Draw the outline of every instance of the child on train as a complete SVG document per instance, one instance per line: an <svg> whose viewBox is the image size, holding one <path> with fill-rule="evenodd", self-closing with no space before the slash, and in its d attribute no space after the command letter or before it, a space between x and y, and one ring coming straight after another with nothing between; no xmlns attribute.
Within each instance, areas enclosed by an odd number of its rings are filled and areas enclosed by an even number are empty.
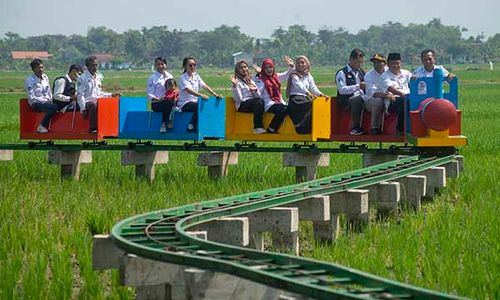
<svg viewBox="0 0 500 300"><path fill-rule="evenodd" d="M166 80L165 85L166 92L164 97L165 101L170 101L174 103L174 105L172 109L171 109L168 117L168 121L167 128L171 128L173 127L174 115L175 111L179 111L176 105L177 101L179 98L179 90L177 86L177 84L174 78L171 78ZM166 121L165 116L166 118L166 112L164 112L162 127L164 126Z"/></svg>

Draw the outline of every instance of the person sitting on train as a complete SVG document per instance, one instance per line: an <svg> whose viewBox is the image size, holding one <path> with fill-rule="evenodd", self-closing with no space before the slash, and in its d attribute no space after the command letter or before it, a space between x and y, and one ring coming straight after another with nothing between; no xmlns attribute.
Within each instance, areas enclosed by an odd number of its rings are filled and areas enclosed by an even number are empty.
<svg viewBox="0 0 500 300"><path fill-rule="evenodd" d="M382 91L394 94L394 99L390 101L390 104L388 108L388 113L397 113L398 118L396 128L398 135L404 134L405 125L404 125L406 100L410 93L409 85L411 76L411 73L407 70L401 68L402 64L402 61L400 53L389 53L388 58L388 69L382 75Z"/></svg>
<svg viewBox="0 0 500 300"><path fill-rule="evenodd" d="M64 76L56 78L53 85L53 102L58 106L58 110L65 111L63 112L78 110L78 105L76 105L77 96L76 89L76 82L77 80L83 72L83 68L79 65L75 64L70 65L68 73Z"/></svg>
<svg viewBox="0 0 500 300"><path fill-rule="evenodd" d="M310 73L311 69L310 63L307 57L303 55L296 57L295 70L291 73L287 83L286 95L289 100L288 103L287 113L291 118L294 124L296 132L300 134L311 134L312 118L312 101L315 96L322 96L323 94L316 85L313 77Z"/></svg>
<svg viewBox="0 0 500 300"><path fill-rule="evenodd" d="M206 84L196 71L196 66L197 64L195 58L190 56L183 59L183 71L180 77L179 89L180 91L177 106L184 112L194 112L191 120L187 128L188 131L193 131L197 130L198 114L197 115L198 97L200 97L205 100L209 98L208 96L198 92L202 88L204 89L217 98L223 98L220 94L214 92L212 88Z"/></svg>
<svg viewBox="0 0 500 300"><path fill-rule="evenodd" d="M52 94L48 76L44 72L44 65L42 60L38 59L34 59L30 64L33 74L26 78L25 83L25 89L27 93L29 107L37 112L44 112L46 113L36 130L39 133L45 133L49 132L49 124L52 117L57 110L58 112L58 107L52 100Z"/></svg>
<svg viewBox="0 0 500 300"><path fill-rule="evenodd" d="M294 67L293 60L289 57L285 55L284 62L290 67L286 72L276 73L274 62L269 57L263 60L261 68L256 67L256 69L259 74L256 81L258 89L264 102L264 108L266 112L270 112L274 114L274 116L267 129L267 133L278 133L278 130L285 118L287 113L287 106L285 101L283 100L281 90L281 82L287 80Z"/></svg>
<svg viewBox="0 0 500 300"><path fill-rule="evenodd" d="M373 68L365 74L364 78L366 86L366 93L364 97L364 108L371 113L371 121L370 134L374 134L377 135L382 133L382 122L384 105L384 101L394 100L394 96L391 92L383 91L382 88L382 75L387 69L387 61L384 55L377 53L371 57L370 61L373 62Z"/></svg>
<svg viewBox="0 0 500 300"><path fill-rule="evenodd" d="M90 56L85 59L85 64L87 68L82 75L78 78L77 85L77 99L80 111L85 119L89 118L89 133L97 133L97 102L98 98L110 97L119 97L121 93L111 93L102 91L102 82L103 78L102 74L98 72L98 62L96 56Z"/></svg>
<svg viewBox="0 0 500 300"><path fill-rule="evenodd" d="M336 72L335 79L337 87L337 104L339 108L349 110L351 115L351 128L350 135L361 135L365 133L361 125L361 120L364 104L365 87L364 76L365 73L361 67L364 63L364 58L365 54L359 49L353 49L350 54L349 63L344 67Z"/></svg>
<svg viewBox="0 0 500 300"><path fill-rule="evenodd" d="M454 76L453 74L448 72L442 65L436 65L436 60L435 51L431 49L424 49L420 55L423 66L418 67L412 74L412 79L415 79L425 77L433 77L433 73L435 69L440 69L443 71L443 75L448 78L446 80L451 80Z"/></svg>
<svg viewBox="0 0 500 300"><path fill-rule="evenodd" d="M168 79L172 79L173 77L171 73L167 72L167 62L164 57L158 56L160 57L156 57L154 63L156 70L147 80L147 97L150 102L151 100L151 109L156 112L162 112L163 115L160 130L162 133L167 131L167 127L168 117L175 103L174 101L165 99L166 90L165 87L165 83Z"/></svg>
<svg viewBox="0 0 500 300"><path fill-rule="evenodd" d="M264 104L259 91L255 82L251 77L247 62L242 60L235 65L234 75L231 75L229 79L232 83L232 91L235 102L235 107L238 112L248 112L253 113L253 134L261 134L266 132L263 125Z"/></svg>

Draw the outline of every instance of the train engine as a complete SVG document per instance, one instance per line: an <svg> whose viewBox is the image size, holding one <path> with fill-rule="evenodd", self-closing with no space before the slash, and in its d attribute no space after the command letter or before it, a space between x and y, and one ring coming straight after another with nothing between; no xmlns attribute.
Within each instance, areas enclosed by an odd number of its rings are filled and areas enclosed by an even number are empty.
<svg viewBox="0 0 500 300"><path fill-rule="evenodd" d="M418 147L448 147L463 146L467 144L467 138L461 134L461 112L458 108L458 90L457 83L458 79L455 77L448 82L444 76L442 70L436 69L434 72L434 77L420 78L411 81L410 86L410 92L409 115L407 118L407 128L409 128L407 139L410 143ZM444 88L445 80L449 87L449 91L444 94Z"/></svg>

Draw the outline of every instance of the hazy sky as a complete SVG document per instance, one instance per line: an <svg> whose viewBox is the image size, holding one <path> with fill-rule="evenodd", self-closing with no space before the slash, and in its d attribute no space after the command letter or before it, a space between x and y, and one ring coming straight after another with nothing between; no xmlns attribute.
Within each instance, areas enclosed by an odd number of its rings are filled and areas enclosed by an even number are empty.
<svg viewBox="0 0 500 300"><path fill-rule="evenodd" d="M429 22L432 18L440 18L443 24L465 27L469 30L465 36L483 33L488 37L500 32L500 0L456 0L452 1L436 0L395 0L391 1L381 0L336 1L332 0L290 0L286 1L262 0L245 1L231 0L149 0L145 1L135 0L112 1L108 0L69 0L65 1L49 0L0 0L0 38L9 31L25 36L48 34L76 34L85 35L89 27L104 26L118 32L164 24L170 29L188 31L196 29L202 31L210 30L223 24L232 26L237 24L243 32L253 37L268 38L280 25L284 28L294 24L305 25L307 29L315 33L322 28L334 29L344 26L350 33L355 33L372 25L380 25L389 21L400 22L405 25L412 23L420 24Z"/></svg>

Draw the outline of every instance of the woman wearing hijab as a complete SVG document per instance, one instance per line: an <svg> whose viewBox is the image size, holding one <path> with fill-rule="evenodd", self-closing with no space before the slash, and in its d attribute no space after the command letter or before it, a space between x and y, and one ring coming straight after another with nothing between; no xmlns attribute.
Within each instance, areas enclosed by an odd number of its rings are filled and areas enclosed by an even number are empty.
<svg viewBox="0 0 500 300"><path fill-rule="evenodd" d="M267 132L263 127L263 123L264 103L256 84L250 75L248 64L244 61L239 61L235 67L234 75L229 78L232 83L232 90L235 102L235 107L238 112L248 112L253 113L253 121L254 125L253 134L259 134Z"/></svg>
<svg viewBox="0 0 500 300"><path fill-rule="evenodd" d="M316 96L321 96L322 92L318 89L310 72L311 68L308 58L305 56L299 56L296 60L296 66L294 71L290 75L287 86L286 94L289 99L287 112L290 116L295 126L296 132L300 134L309 134L311 131L312 109L312 99Z"/></svg>
<svg viewBox="0 0 500 300"><path fill-rule="evenodd" d="M276 73L274 64L271 58L264 59L257 81L257 86L264 102L264 108L266 112L272 112L274 115L266 132L273 133L277 133L278 130L286 116L286 102L283 100L281 92L281 82L288 79L289 75L294 68L293 61L290 57L285 57L284 60L289 67L288 71L281 73Z"/></svg>

